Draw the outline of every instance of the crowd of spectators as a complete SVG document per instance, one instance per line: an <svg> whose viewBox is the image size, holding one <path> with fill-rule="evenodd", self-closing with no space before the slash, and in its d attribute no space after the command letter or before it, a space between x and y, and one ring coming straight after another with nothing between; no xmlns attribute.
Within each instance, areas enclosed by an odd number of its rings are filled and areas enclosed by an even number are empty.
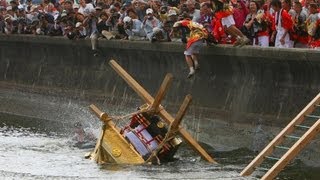
<svg viewBox="0 0 320 180"><path fill-rule="evenodd" d="M12 0L8 2L5 0L0 0L0 34L27 34L57 36L64 36L70 39L75 39L90 38L92 43L92 49L97 50L97 40L102 38L109 39L120 39L138 41L144 41L157 42L168 41L187 42L188 36L190 29L182 27L179 31L172 31L174 23L180 20L189 19L202 25L210 33L211 42L222 44L232 44L236 42L236 38L229 32L237 32L237 29L251 41L248 44L255 46L271 46L293 48L320 48L320 21L319 4L318 0L296 0L292 2L288 0L232 0L228 1L224 0L71 0L43 0L37 4L33 3L32 0L25 0L23 3L18 0ZM224 17L223 12L227 10L231 12L235 23L235 27L232 31L221 25L221 19Z"/></svg>

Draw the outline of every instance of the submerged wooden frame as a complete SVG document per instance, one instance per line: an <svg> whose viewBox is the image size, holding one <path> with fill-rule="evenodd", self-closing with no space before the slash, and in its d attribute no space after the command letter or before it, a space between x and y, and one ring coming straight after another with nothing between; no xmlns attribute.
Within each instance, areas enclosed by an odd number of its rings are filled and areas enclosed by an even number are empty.
<svg viewBox="0 0 320 180"><path fill-rule="evenodd" d="M109 64L146 103L149 107L147 111L158 115L169 124L168 132L163 140L157 149L153 151L149 159L145 161L132 145L129 144L120 133L120 130L116 128L112 120L107 113L103 112L94 105L90 105L90 109L96 114L103 123L102 131L96 145L94 150L89 156L98 163L111 162L122 164L140 164L152 161L155 157L162 144L171 139L179 133L189 145L191 145L194 150L200 154L202 158L211 163L217 163L198 143L185 129L180 126L180 124L192 100L191 94L186 96L177 114L176 118L174 118L161 106L161 102L165 95L172 81L173 77L170 73L166 75L154 99L138 82L136 82L115 60L111 60Z"/></svg>

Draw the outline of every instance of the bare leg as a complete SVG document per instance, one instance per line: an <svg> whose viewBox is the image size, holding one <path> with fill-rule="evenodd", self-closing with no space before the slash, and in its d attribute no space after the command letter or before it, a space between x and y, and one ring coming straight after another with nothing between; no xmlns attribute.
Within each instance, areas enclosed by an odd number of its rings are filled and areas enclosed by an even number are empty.
<svg viewBox="0 0 320 180"><path fill-rule="evenodd" d="M192 56L191 55L185 55L185 59L190 71L188 75L188 78L190 78L195 72L193 65L193 64Z"/></svg>
<svg viewBox="0 0 320 180"><path fill-rule="evenodd" d="M194 67L196 70L199 69L200 65L199 67L198 56L198 54L194 54L193 53L192 58L194 65Z"/></svg>
<svg viewBox="0 0 320 180"><path fill-rule="evenodd" d="M232 36L236 38L239 37L244 37L243 33L236 27L233 25L227 28L225 28L225 31Z"/></svg>
<svg viewBox="0 0 320 180"><path fill-rule="evenodd" d="M96 50L97 44L97 35L96 34L92 34L90 37L91 40L92 50Z"/></svg>
<svg viewBox="0 0 320 180"><path fill-rule="evenodd" d="M229 27L224 30L229 34L234 37L236 37L237 41L235 42L234 46L242 46L248 43L249 41L249 39L235 26L233 25Z"/></svg>

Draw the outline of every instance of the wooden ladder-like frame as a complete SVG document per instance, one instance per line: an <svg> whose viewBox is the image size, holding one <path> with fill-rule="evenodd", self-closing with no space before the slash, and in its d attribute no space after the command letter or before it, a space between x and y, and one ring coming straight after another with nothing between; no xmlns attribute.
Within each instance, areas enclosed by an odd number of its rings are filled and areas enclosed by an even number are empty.
<svg viewBox="0 0 320 180"><path fill-rule="evenodd" d="M293 158L295 158L302 149L319 133L320 129L320 116L310 114L318 107L320 108L320 93L290 122L260 153L240 174L242 176L247 176L253 173L257 168L265 159L269 159L276 160L276 163L269 169L260 168L267 171L261 179L269 180L270 179L274 179ZM298 140L290 147L285 147L280 145L286 138L290 138ZM276 148L287 150L280 158L272 157L270 156ZM304 129L308 129L301 137L297 137L290 134L297 128ZM315 123L310 127L302 125L306 118L311 118L316 119Z"/></svg>

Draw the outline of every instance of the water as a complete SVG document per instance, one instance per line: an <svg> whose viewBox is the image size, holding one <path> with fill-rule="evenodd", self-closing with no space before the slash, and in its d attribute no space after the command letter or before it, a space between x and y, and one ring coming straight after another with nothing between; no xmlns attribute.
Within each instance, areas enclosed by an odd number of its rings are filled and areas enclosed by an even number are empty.
<svg viewBox="0 0 320 180"><path fill-rule="evenodd" d="M232 165L223 166L221 165L212 165L200 160L200 158L192 153L188 148L183 147L181 152L177 156L177 160L168 164L158 165L141 165L137 166L125 165L114 165L110 164L102 165L98 165L94 162L84 158L84 154L93 149L81 149L74 147L71 137L59 135L49 135L46 133L35 132L27 128L20 128L4 126L0 128L0 177L12 179L178 179L232 179L239 179L238 173L242 168Z"/></svg>
<svg viewBox="0 0 320 180"><path fill-rule="evenodd" d="M257 179L259 173L251 177L240 177L239 174L249 160L253 158L248 150L242 149L226 152L215 152L211 147L205 147L215 158L220 164L218 165L213 165L204 161L185 145L180 148L176 156L177 160L170 163L159 165L141 165L137 166L129 165L115 165L111 164L99 165L92 161L84 158L84 154L92 150L91 148L87 149L80 149L73 146L74 142L71 135L67 133L40 132L34 129L29 128L2 126L0 129L0 175L1 179ZM318 169L308 168L300 163L297 163L290 166L278 179L319 179Z"/></svg>
<svg viewBox="0 0 320 180"><path fill-rule="evenodd" d="M176 161L170 163L159 165L115 165L111 164L99 165L92 161L85 159L84 155L93 149L80 149L74 146L75 143L73 139L74 133L73 123L79 121L83 123L87 131L91 131L96 137L99 133L100 122L90 113L87 107L78 101L73 99L25 93L9 91L4 91L0 89L0 101L5 105L0 112L0 179L115 179L228 179L258 179L261 172L256 173L249 177L240 177L239 174L242 170L254 156L252 152L246 149L242 149L226 152L217 152L211 147L204 145L205 149L212 155L219 164L215 165L205 162L186 145L182 146L176 154ZM316 180L320 179L319 168L314 168L308 167L299 161L294 161L286 170L281 173L278 179L307 179ZM118 106L112 106L106 101L110 110L111 114L125 114L127 111ZM31 112L29 116L23 116L13 113L20 111ZM32 104L32 112L28 109L28 103ZM1 113L5 107L5 111L13 110L9 113ZM35 113L38 117L32 117Z"/></svg>

